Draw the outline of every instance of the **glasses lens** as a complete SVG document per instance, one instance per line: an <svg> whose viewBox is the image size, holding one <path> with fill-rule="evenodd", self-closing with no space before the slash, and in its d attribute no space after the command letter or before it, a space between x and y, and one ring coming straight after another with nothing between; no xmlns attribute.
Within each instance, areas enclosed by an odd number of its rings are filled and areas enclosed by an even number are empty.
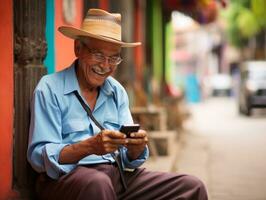
<svg viewBox="0 0 266 200"><path fill-rule="evenodd" d="M121 63L122 61L121 57L119 56L113 56L109 57L104 55L105 54L99 53L97 51L90 49L85 45L87 44L84 44L85 46L89 51L89 52L92 56L95 61L103 63L104 61L105 63L107 58L109 64L112 65L117 65Z"/></svg>
<svg viewBox="0 0 266 200"><path fill-rule="evenodd" d="M99 53L92 53L92 54L94 58L97 62L105 62L105 56L103 54Z"/></svg>
<svg viewBox="0 0 266 200"><path fill-rule="evenodd" d="M116 56L117 57L110 57L109 60L109 64L112 65L117 65L121 63L122 59L121 58Z"/></svg>

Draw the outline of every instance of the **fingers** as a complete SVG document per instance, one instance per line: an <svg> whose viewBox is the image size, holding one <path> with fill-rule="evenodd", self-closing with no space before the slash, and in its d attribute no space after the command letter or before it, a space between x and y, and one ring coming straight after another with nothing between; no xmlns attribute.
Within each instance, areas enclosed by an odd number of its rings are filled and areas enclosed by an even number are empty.
<svg viewBox="0 0 266 200"><path fill-rule="evenodd" d="M134 149L143 149L144 146L148 143L148 139L146 131L142 130L140 130L137 132L131 133L131 137L126 139L126 135L118 131L108 130L102 130L100 134L96 135L98 136L98 145L95 146L97 154L101 155L112 152L116 151L121 145Z"/></svg>
<svg viewBox="0 0 266 200"><path fill-rule="evenodd" d="M123 145L126 144L127 140L126 141L126 136L123 134L117 131L116 131L105 130L101 132L102 141L105 145L106 144Z"/></svg>
<svg viewBox="0 0 266 200"><path fill-rule="evenodd" d="M106 153L109 153L114 152L118 149L118 145L110 144L104 144L104 148Z"/></svg>
<svg viewBox="0 0 266 200"><path fill-rule="evenodd" d="M116 138L119 139L120 138L121 139L126 138L126 135L118 131L104 130L103 129L102 134L103 136L107 136L114 139Z"/></svg>
<svg viewBox="0 0 266 200"><path fill-rule="evenodd" d="M146 131L142 130L137 131L139 132L134 132L130 134L130 137L133 138L143 138L147 137L147 135Z"/></svg>
<svg viewBox="0 0 266 200"><path fill-rule="evenodd" d="M105 131L102 131L93 138L95 138L97 142L93 145L94 149L94 154L98 155L102 155L116 151L119 147L121 145L125 145L127 141L123 134L122 133L122 137L119 132L117 133L113 131L107 130L103 130Z"/></svg>
<svg viewBox="0 0 266 200"><path fill-rule="evenodd" d="M148 142L147 132L143 130L139 130L138 132L131 133L130 136L132 137L128 138L128 140L127 144L130 145L140 145L147 144Z"/></svg>
<svg viewBox="0 0 266 200"><path fill-rule="evenodd" d="M143 138L147 136L146 132L138 132L136 133L130 133L130 137L133 138Z"/></svg>
<svg viewBox="0 0 266 200"><path fill-rule="evenodd" d="M102 139L103 143L107 143L119 145L122 145L127 143L127 140L125 139L115 139L108 137L103 137Z"/></svg>
<svg viewBox="0 0 266 200"><path fill-rule="evenodd" d="M128 139L127 144L128 145L132 145L130 144L136 145L140 145L149 143L148 142L148 138L146 137L142 138L132 138Z"/></svg>

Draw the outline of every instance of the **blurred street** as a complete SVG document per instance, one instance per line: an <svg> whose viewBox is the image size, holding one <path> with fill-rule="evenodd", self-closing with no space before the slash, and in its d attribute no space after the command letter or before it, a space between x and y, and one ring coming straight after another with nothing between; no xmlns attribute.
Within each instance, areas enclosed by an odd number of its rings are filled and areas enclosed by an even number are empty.
<svg viewBox="0 0 266 200"><path fill-rule="evenodd" d="M265 111L254 110L252 117L247 117L239 115L237 105L234 98L212 98L202 103L196 104L190 106L192 116L186 125L186 133L182 136L180 152L178 158L176 166L177 172L192 174L203 180L207 186L209 194L211 200L266 200L266 161L265 157L266 153L266 118Z"/></svg>

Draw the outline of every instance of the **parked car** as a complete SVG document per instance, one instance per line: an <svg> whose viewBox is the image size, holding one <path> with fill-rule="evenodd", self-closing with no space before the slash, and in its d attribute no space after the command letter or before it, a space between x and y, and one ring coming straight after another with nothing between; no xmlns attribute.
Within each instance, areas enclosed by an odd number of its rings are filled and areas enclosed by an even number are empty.
<svg viewBox="0 0 266 200"><path fill-rule="evenodd" d="M240 86L238 102L239 102L239 112L248 116L252 114L251 113L252 108L265 108L266 106L266 61L249 61L243 63L240 68Z"/></svg>
<svg viewBox="0 0 266 200"><path fill-rule="evenodd" d="M232 80L230 76L231 75L225 74L216 74L211 77L210 82L211 91L213 96L229 96L231 95L232 85Z"/></svg>

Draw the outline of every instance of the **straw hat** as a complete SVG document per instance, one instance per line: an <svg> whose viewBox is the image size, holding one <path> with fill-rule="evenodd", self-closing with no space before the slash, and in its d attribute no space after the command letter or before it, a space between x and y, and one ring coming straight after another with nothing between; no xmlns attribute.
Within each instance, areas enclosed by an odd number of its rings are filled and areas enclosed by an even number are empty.
<svg viewBox="0 0 266 200"><path fill-rule="evenodd" d="M62 26L57 29L64 35L68 37L73 39L77 39L80 36L86 36L118 44L121 44L122 47L133 47L137 46L141 44L140 42L132 43L123 42L121 39L121 15L117 13L110 13L106 11L99 9L89 9L80 29L68 26Z"/></svg>

